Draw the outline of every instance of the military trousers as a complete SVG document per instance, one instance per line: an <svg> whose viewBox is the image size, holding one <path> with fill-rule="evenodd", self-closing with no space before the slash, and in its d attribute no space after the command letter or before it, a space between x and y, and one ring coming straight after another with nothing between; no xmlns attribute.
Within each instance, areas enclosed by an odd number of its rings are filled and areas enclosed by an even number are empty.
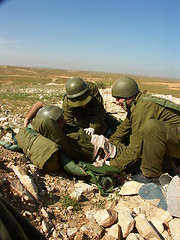
<svg viewBox="0 0 180 240"><path fill-rule="evenodd" d="M144 127L143 136L143 142L142 159L141 170L144 176L152 178L160 176L164 172L165 172L174 168L174 163L172 158L176 158L180 159L180 126L171 125L168 123L154 119L150 119L152 120L148 120Z"/></svg>
<svg viewBox="0 0 180 240"><path fill-rule="evenodd" d="M63 155L64 154L75 161L85 161L90 162L92 159L92 155L94 147L91 143L91 137L84 132L83 130L76 127L76 132L73 127L68 134L65 134L63 129L59 127L56 121L48 118L34 118L31 123L32 129L28 128L24 128L20 130L16 137L18 144L23 150L25 154L32 162L35 166L48 172L52 171L56 171L60 169Z"/></svg>
<svg viewBox="0 0 180 240"><path fill-rule="evenodd" d="M30 128L23 128L19 130L18 134L16 134L16 138L18 145L22 148L23 152L31 161L34 165L40 169L44 169L46 172L50 172L59 170L61 168L60 161L60 156L61 158L60 152L61 154L60 149L58 145L49 139L36 132L36 131Z"/></svg>

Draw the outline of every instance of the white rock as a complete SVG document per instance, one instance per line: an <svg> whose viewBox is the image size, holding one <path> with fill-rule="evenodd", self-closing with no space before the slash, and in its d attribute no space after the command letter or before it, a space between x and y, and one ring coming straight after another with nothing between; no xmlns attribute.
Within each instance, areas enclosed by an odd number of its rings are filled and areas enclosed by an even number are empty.
<svg viewBox="0 0 180 240"><path fill-rule="evenodd" d="M168 210L171 215L176 217L180 217L180 178L177 176L175 176L171 181L168 188L167 195L167 200Z"/></svg>
<svg viewBox="0 0 180 240"><path fill-rule="evenodd" d="M57 239L59 235L57 231L55 229L52 234L54 238L56 238Z"/></svg>
<svg viewBox="0 0 180 240"><path fill-rule="evenodd" d="M136 233L131 233L127 236L126 240L143 240L145 239L138 234Z"/></svg>
<svg viewBox="0 0 180 240"><path fill-rule="evenodd" d="M109 228L107 232L108 232L108 235L114 237L114 238L119 240L120 238L121 233L120 228L121 227L117 224L115 224Z"/></svg>
<svg viewBox="0 0 180 240"><path fill-rule="evenodd" d="M151 222L156 229L162 234L164 230L164 227L162 223L159 219L155 218L153 218L152 217Z"/></svg>
<svg viewBox="0 0 180 240"><path fill-rule="evenodd" d="M0 120L0 122L6 121L8 118L9 117L1 117Z"/></svg>
<svg viewBox="0 0 180 240"><path fill-rule="evenodd" d="M154 229L143 214L139 214L135 219L136 223L136 228L138 232L143 238L148 239L159 239L159 240L163 238L161 236L160 238L160 233L154 230Z"/></svg>
<svg viewBox="0 0 180 240"><path fill-rule="evenodd" d="M80 201L81 199L82 195L86 195L86 194L94 192L96 189L95 187L86 183L82 182L78 182L75 186L74 185L75 189L70 195L71 197L75 198Z"/></svg>
<svg viewBox="0 0 180 240"><path fill-rule="evenodd" d="M73 210L73 206L68 206L67 208L68 212L72 212Z"/></svg>
<svg viewBox="0 0 180 240"><path fill-rule="evenodd" d="M44 207L42 207L41 210L42 213L45 218L48 218L49 216L49 215L46 211Z"/></svg>
<svg viewBox="0 0 180 240"><path fill-rule="evenodd" d="M44 233L50 232L49 231L51 227L50 224L46 222L43 220L42 223L42 228Z"/></svg>
<svg viewBox="0 0 180 240"><path fill-rule="evenodd" d="M120 195L134 195L138 194L139 189L143 184L144 183L140 183L135 181L127 181L129 182L125 182L120 191Z"/></svg>
<svg viewBox="0 0 180 240"><path fill-rule="evenodd" d="M99 210L94 216L94 217L96 221L100 226L107 227L111 226L117 219L117 212L115 210L109 209L105 209L103 210Z"/></svg>
<svg viewBox="0 0 180 240"><path fill-rule="evenodd" d="M89 211L88 211L85 213L86 217L89 221L91 221L95 220L94 217L94 216L97 211L95 210L91 210Z"/></svg>
<svg viewBox="0 0 180 240"><path fill-rule="evenodd" d="M75 227L76 228L71 228L67 229L67 234L69 238L71 238L75 236L77 232L77 228Z"/></svg>
<svg viewBox="0 0 180 240"><path fill-rule="evenodd" d="M31 212L27 211L26 210L23 214L23 216L27 216L27 215L31 216L32 215Z"/></svg>
<svg viewBox="0 0 180 240"><path fill-rule="evenodd" d="M169 227L171 232L171 234L173 238L173 240L179 240L180 238L180 219L176 218L172 219L169 223Z"/></svg>
<svg viewBox="0 0 180 240"><path fill-rule="evenodd" d="M156 208L156 210L153 214L154 217L160 220L163 224L167 225L168 223L172 218L172 217L169 212L164 210L160 208Z"/></svg>
<svg viewBox="0 0 180 240"><path fill-rule="evenodd" d="M87 234L88 236L93 234L93 235L97 237L97 239L101 239L101 237L102 237L104 233L104 229L103 227L98 225L96 221L90 221L92 222L88 222L88 223L83 225L80 229L81 232Z"/></svg>
<svg viewBox="0 0 180 240"><path fill-rule="evenodd" d="M12 168L15 173L19 179L21 183L28 191L29 192L31 193L33 197L37 200L39 199L38 193L38 189L32 177L32 176L26 174L26 173L20 166L16 166L12 164L10 164L9 167Z"/></svg>
<svg viewBox="0 0 180 240"><path fill-rule="evenodd" d="M118 204L116 207L116 209L118 213L118 224L120 225L123 238L126 238L130 233L133 229L135 224L135 221L131 215L131 210L126 206L122 204Z"/></svg>
<svg viewBox="0 0 180 240"><path fill-rule="evenodd" d="M141 209L138 205L137 207L134 207L133 212L137 215L139 215L141 213Z"/></svg>

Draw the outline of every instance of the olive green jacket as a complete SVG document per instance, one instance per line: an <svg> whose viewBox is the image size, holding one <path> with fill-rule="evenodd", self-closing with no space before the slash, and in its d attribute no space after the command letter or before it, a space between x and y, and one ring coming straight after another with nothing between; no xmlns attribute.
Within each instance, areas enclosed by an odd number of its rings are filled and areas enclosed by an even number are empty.
<svg viewBox="0 0 180 240"><path fill-rule="evenodd" d="M57 122L51 119L47 118L37 118L35 117L32 121L32 125L33 129L29 128L24 128L20 129L16 136L17 141L19 146L23 149L24 154L31 160L34 165L41 169L42 169L44 165L52 155L59 151L59 146L64 154L75 161L84 161L91 162L93 153L94 147L91 143L91 136L87 134L81 129L77 126L66 124L62 130L58 125Z"/></svg>
<svg viewBox="0 0 180 240"><path fill-rule="evenodd" d="M119 127L118 125L116 132L110 137L110 141L117 147L117 153L115 158L110 161L110 164L119 168L122 169L129 164L133 163L140 159L142 152L142 135L144 128L145 123L150 119L155 119L166 122L172 125L180 126L180 116L172 110L163 107L154 102L141 99L147 95L140 92L135 99L132 104L126 118L125 117L124 123L123 121ZM130 137L128 146L122 143L123 139L129 135Z"/></svg>
<svg viewBox="0 0 180 240"><path fill-rule="evenodd" d="M102 128L106 128L105 123L104 125L105 113L106 112L103 105L103 99L100 93L96 84L92 82L86 82L89 88L90 94L92 97L86 108L78 107L72 107L69 102L67 97L65 94L63 101L63 105L62 107L64 111L64 117L67 121L70 124L74 124L82 128L87 128L91 127L95 129L95 133L101 133L102 129Z"/></svg>

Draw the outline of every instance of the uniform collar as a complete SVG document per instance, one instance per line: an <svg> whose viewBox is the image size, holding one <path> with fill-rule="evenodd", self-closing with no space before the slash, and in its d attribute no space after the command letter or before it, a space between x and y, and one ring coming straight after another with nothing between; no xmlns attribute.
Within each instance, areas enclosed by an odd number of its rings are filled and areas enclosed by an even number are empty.
<svg viewBox="0 0 180 240"><path fill-rule="evenodd" d="M136 105L140 98L142 94L142 92L139 92L135 98L132 102L129 110L131 112L135 109Z"/></svg>

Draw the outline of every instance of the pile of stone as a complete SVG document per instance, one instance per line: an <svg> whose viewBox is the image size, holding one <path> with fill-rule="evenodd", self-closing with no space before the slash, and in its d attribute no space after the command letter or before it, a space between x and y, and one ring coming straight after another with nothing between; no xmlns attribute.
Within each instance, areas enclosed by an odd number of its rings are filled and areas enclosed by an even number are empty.
<svg viewBox="0 0 180 240"><path fill-rule="evenodd" d="M64 224L60 222L55 225L54 223L53 212L61 211L61 208L57 205L46 207L41 204L41 228L44 234L48 236L51 232L51 239L74 239L81 240L85 239L85 235L89 239L119 240L120 239L136 240L140 239L167 239L180 240L180 211L176 205L178 212L173 214L168 211L158 207L160 199L156 198L148 200L143 199L139 194L139 190L144 184L139 182L130 180L131 181L125 181L123 185L114 190L115 191L106 198L106 204L103 209L99 209L90 205L82 210L86 217L86 222L79 227L75 226L71 227L68 223ZM40 200L43 193L38 191L39 188L33 179L37 170L32 168L33 176L29 173L25 173L22 168L11 163L7 167L12 169L20 181L19 183L14 184L14 180L12 183L12 188L26 201L32 201L37 202ZM79 180L75 183L73 189L71 186L71 198L77 200L82 203L85 201L92 201L96 202L99 197L98 191L95 185L89 184ZM62 188L62 186L51 186L47 179L46 179L49 195L53 190L56 187ZM73 206L68 206L64 214L68 214L73 218ZM180 196L180 189L177 187L173 194ZM177 176L175 177L178 181L180 187L180 178ZM58 178L54 176L54 181L58 183ZM32 213L25 212L26 215Z"/></svg>
<svg viewBox="0 0 180 240"><path fill-rule="evenodd" d="M113 240L124 239L132 240L145 239L171 239L176 240L180 239L180 218L173 217L169 212L157 207L158 199L150 200L143 200L138 194L139 188L144 184L133 181L129 181L124 184L121 189L118 195L113 193L111 197L114 201L109 204L106 209L96 210L90 210L85 213L89 223L81 227L81 234L91 234L96 235L97 239L109 239ZM78 183L75 192L72 193L73 198L75 195L80 201L83 194L88 195L94 188L82 183L83 184ZM180 182L180 178L178 181Z"/></svg>

